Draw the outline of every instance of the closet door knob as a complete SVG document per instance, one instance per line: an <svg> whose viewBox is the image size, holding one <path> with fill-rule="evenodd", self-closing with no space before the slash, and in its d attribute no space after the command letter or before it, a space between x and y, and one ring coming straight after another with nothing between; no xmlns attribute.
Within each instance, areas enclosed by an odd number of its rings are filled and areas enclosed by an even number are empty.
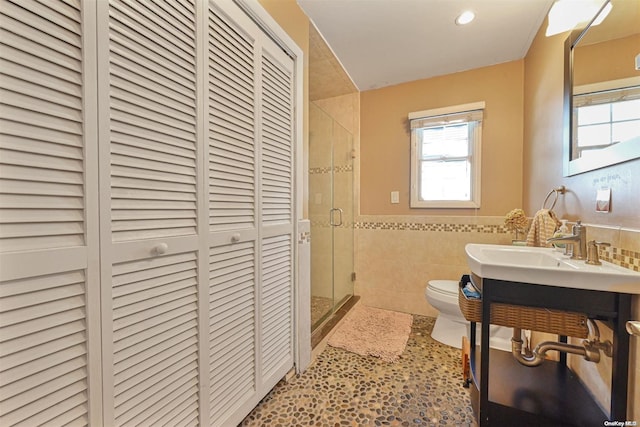
<svg viewBox="0 0 640 427"><path fill-rule="evenodd" d="M235 243L240 241L240 234L238 233L236 233L232 235L230 240L231 240L232 243Z"/></svg>
<svg viewBox="0 0 640 427"><path fill-rule="evenodd" d="M155 255L162 255L166 253L168 249L168 245L165 243L161 243L157 245L152 249L152 254Z"/></svg>

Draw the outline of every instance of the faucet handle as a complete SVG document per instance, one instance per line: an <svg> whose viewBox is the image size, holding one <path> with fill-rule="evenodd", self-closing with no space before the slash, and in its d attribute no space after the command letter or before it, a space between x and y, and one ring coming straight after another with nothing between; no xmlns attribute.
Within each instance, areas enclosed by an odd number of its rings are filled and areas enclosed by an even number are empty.
<svg viewBox="0 0 640 427"><path fill-rule="evenodd" d="M611 244L606 242L602 242L594 240L592 240L587 243L587 255L586 264L595 265L600 265L602 264L599 259L599 255L598 250L600 246L611 246Z"/></svg>

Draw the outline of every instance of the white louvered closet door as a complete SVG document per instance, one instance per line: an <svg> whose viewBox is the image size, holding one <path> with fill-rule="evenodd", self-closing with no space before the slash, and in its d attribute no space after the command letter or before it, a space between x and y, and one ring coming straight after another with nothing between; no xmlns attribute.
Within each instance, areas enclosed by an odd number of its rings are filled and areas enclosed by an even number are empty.
<svg viewBox="0 0 640 427"><path fill-rule="evenodd" d="M293 156L292 60L248 17L231 2L209 2L208 19L209 205L210 253L209 302L210 426L236 425L293 366L293 206L292 202Z"/></svg>
<svg viewBox="0 0 640 427"><path fill-rule="evenodd" d="M293 62L240 7L241 0L0 0L0 426L62 425L129 426L237 425L293 365L294 200L293 173Z"/></svg>
<svg viewBox="0 0 640 427"><path fill-rule="evenodd" d="M82 35L82 27L95 25L95 9L78 1L2 1L0 5L0 367L0 425L74 425L101 424L98 261L96 117L93 105L95 98L95 63L92 58L93 34Z"/></svg>
<svg viewBox="0 0 640 427"><path fill-rule="evenodd" d="M260 295L260 363L263 386L269 389L293 366L294 285L294 143L293 60L269 39L265 39L260 57L261 92L260 103L260 188L261 272Z"/></svg>
<svg viewBox="0 0 640 427"><path fill-rule="evenodd" d="M99 3L99 39L100 84L101 120L101 179L102 229L102 304L103 310L105 401L105 425L195 425L199 423L198 276L199 272L198 215L197 117L196 6L192 0L148 1L105 0Z"/></svg>
<svg viewBox="0 0 640 427"><path fill-rule="evenodd" d="M208 132L210 264L209 287L209 338L210 426L221 426L237 424L253 405L257 395L256 352L256 314L258 297L256 287L259 266L257 262L257 213L256 103L257 95L255 39L257 27L248 18L229 5L208 2Z"/></svg>

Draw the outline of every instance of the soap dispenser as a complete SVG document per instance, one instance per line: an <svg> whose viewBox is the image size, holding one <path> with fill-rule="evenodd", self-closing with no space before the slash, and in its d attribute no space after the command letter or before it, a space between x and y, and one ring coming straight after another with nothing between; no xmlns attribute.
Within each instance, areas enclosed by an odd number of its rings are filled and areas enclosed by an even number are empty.
<svg viewBox="0 0 640 427"><path fill-rule="evenodd" d="M564 219L560 219L561 225L558 229L553 235L554 238L558 237L562 237L566 236L571 235L571 233L567 225L568 220ZM567 252L566 243L554 242L553 244L557 251L563 251Z"/></svg>
<svg viewBox="0 0 640 427"><path fill-rule="evenodd" d="M560 236L566 236L570 234L569 228L568 228L567 224L568 220L564 219L560 219L561 225L558 230L557 233L560 233Z"/></svg>

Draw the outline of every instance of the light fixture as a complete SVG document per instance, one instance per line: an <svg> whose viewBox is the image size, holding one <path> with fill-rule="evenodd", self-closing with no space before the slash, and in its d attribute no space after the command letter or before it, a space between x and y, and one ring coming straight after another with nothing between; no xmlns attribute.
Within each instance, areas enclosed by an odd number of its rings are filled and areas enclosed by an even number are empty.
<svg viewBox="0 0 640 427"><path fill-rule="evenodd" d="M592 18L601 8L603 3L602 0L556 0L548 14L548 26L545 34L547 37L572 30L580 24L587 24ZM613 7L610 1L600 13L592 24L594 26L600 24L608 14Z"/></svg>
<svg viewBox="0 0 640 427"><path fill-rule="evenodd" d="M455 19L455 23L458 25L465 25L469 23L474 20L475 16L475 12L468 10L463 12Z"/></svg>

